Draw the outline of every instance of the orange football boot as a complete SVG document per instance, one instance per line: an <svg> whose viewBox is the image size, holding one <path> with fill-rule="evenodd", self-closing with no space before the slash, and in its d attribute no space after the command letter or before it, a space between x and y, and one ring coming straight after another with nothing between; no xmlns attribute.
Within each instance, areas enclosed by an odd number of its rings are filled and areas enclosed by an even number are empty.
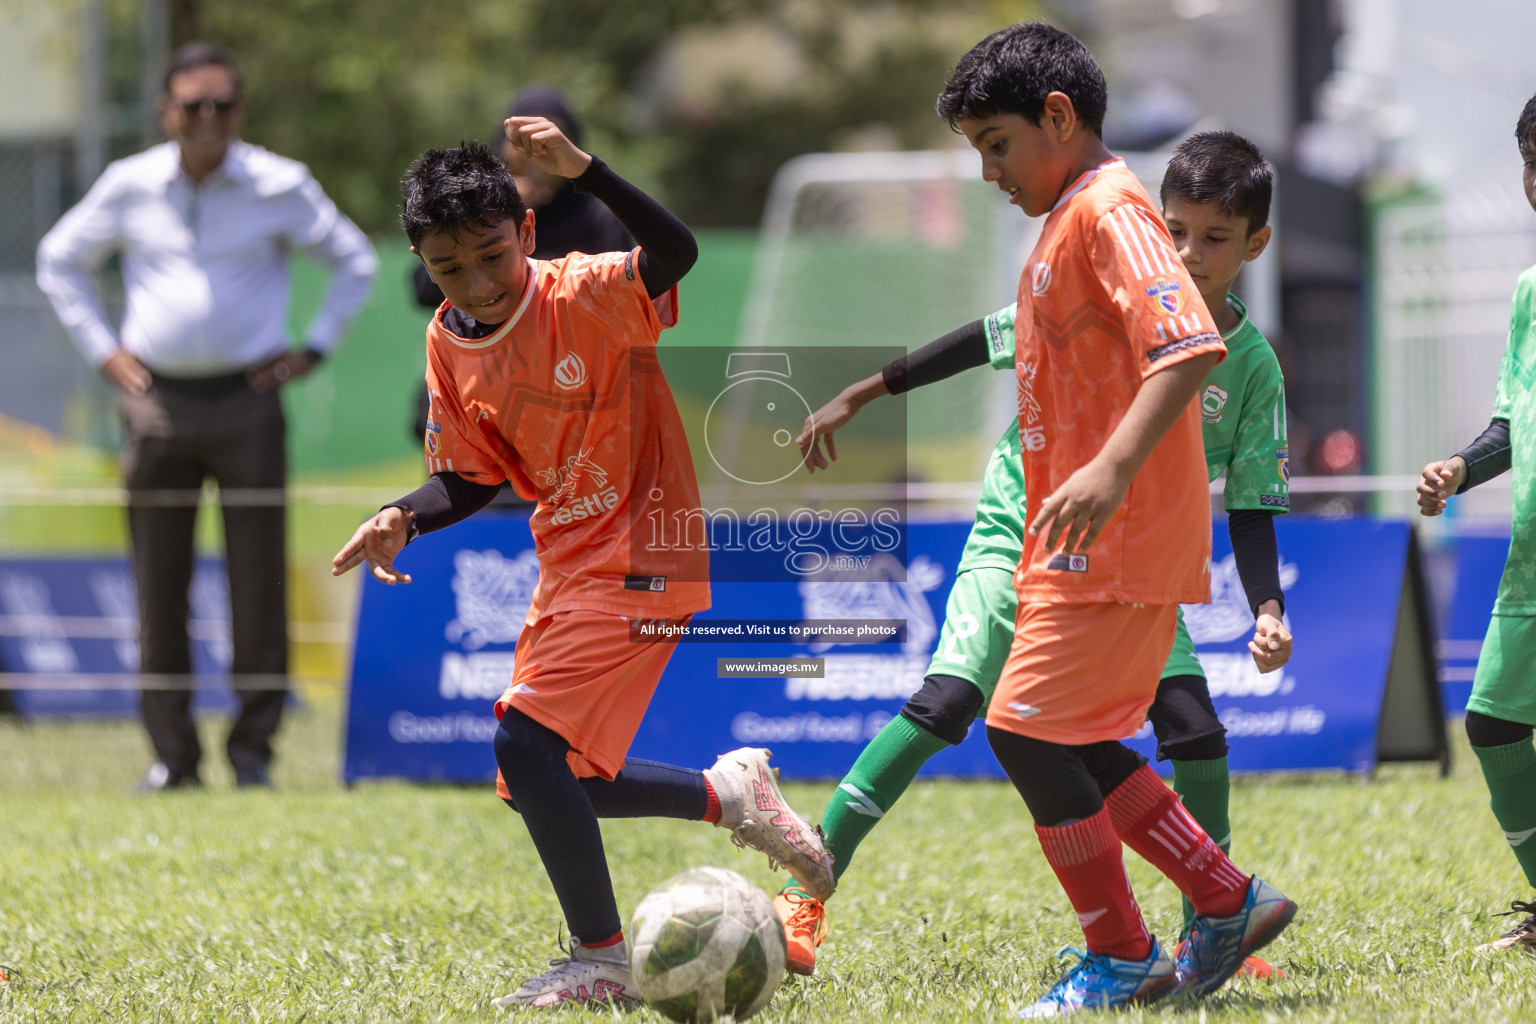
<svg viewBox="0 0 1536 1024"><path fill-rule="evenodd" d="M829 930L824 904L797 887L791 887L778 894L772 901L784 927L787 947L787 967L792 973L809 976L814 972L817 948L823 941Z"/></svg>

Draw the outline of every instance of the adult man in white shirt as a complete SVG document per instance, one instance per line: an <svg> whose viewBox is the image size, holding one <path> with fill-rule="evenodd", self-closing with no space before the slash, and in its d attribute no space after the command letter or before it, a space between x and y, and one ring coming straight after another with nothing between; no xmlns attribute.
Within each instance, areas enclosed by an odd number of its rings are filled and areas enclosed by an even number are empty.
<svg viewBox="0 0 1536 1024"><path fill-rule="evenodd" d="M157 108L169 142L109 165L81 202L64 215L38 246L38 281L77 347L120 390L124 419L124 469L139 608L143 717L158 759L141 788L152 790L199 784L200 745L190 711L191 662L187 626L197 495L209 475L221 488L231 601L232 675L240 706L226 743L238 785L268 785L271 745L286 699L287 652L284 521L285 447L280 388L310 372L338 341L366 295L377 261L366 238L328 199L303 165L238 140L245 110L237 67L227 50L195 42L174 55ZM287 252L297 247L330 267L330 288L300 350L291 346L285 327L288 287ZM121 256L127 306L120 333L108 321L91 274L114 252Z"/></svg>

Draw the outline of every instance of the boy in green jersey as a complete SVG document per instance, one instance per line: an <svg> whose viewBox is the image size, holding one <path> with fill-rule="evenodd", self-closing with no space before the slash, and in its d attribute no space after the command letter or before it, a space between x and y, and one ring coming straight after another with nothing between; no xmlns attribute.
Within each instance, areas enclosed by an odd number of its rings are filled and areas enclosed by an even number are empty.
<svg viewBox="0 0 1536 1024"><path fill-rule="evenodd" d="M1289 506L1283 379L1275 354L1230 288L1243 264L1260 256L1272 234L1267 222L1274 174L1253 143L1230 132L1205 132L1189 138L1175 150L1160 191L1164 215L1176 246L1221 332L1229 355L1208 376L1201 393L1204 444L1210 480L1226 474L1224 498L1238 570L1257 622L1250 650L1261 673L1279 669L1290 657L1272 516ZM1017 596L1012 577L1021 555L1026 516L1020 433L1016 421L1005 430L988 460L974 524L955 572L942 632L922 686L863 751L827 805L821 824L840 879L859 844L936 752L965 739L971 720L983 716L1013 641ZM1226 850L1230 844L1226 733L1215 713L1203 672L1183 620L1149 714L1158 742L1158 757L1174 764L1174 786L1191 815ZM988 361L995 369L1015 368L1012 305L941 338L844 391L812 415L798 439L812 473L836 457L834 434L874 396L904 392ZM791 971L809 975L828 925L824 905L791 884L774 901L786 926ZM1275 969L1251 956L1247 972L1267 976ZM1185 901L1185 928L1194 912Z"/></svg>
<svg viewBox="0 0 1536 1024"><path fill-rule="evenodd" d="M1450 494L1459 493L1513 468L1513 522L1510 548L1489 627L1481 649L1464 725L1491 795L1491 808L1529 884L1536 888L1536 752L1532 740L1536 717L1536 436L1536 280L1536 266L1519 276L1512 303L1509 336L1498 381L1491 424L1474 443L1449 459L1427 464L1417 488L1421 515L1440 515ZM1536 98L1530 98L1517 120L1516 137L1523 164L1523 188L1530 205L1536 210ZM1513 902L1508 913L1526 915L1510 931L1476 950L1519 949L1536 952L1536 899Z"/></svg>

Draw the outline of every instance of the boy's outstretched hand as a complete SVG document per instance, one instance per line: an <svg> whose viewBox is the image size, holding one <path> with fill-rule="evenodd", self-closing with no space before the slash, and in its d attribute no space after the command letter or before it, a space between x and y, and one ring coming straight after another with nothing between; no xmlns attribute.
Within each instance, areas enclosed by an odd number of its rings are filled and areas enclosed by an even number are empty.
<svg viewBox="0 0 1536 1024"><path fill-rule="evenodd" d="M519 116L506 119L503 123L507 138L512 146L528 156L535 165L548 173L571 179L579 177L591 165L592 157L574 145L554 122L545 117Z"/></svg>
<svg viewBox="0 0 1536 1024"><path fill-rule="evenodd" d="M1417 499L1421 515L1431 517L1440 515L1446 507L1448 497L1456 491L1466 479L1467 465L1460 456L1454 456L1450 459L1429 463L1424 467L1417 488Z"/></svg>
<svg viewBox="0 0 1536 1024"><path fill-rule="evenodd" d="M1280 668L1289 661L1292 651L1292 637L1283 625L1279 603L1275 601L1267 601L1259 607L1254 636L1248 646L1260 673L1265 674Z"/></svg>
<svg viewBox="0 0 1536 1024"><path fill-rule="evenodd" d="M834 432L846 425L866 403L875 397L890 394L880 373L849 386L807 418L796 441L808 473L829 468L830 462L837 459ZM825 441L825 455L821 446Z"/></svg>
<svg viewBox="0 0 1536 1024"><path fill-rule="evenodd" d="M373 577L386 584L411 583L411 577L393 568L393 560L405 546L409 535L409 514L397 507L387 507L360 526L349 541L333 559L332 576L339 576L364 563Z"/></svg>

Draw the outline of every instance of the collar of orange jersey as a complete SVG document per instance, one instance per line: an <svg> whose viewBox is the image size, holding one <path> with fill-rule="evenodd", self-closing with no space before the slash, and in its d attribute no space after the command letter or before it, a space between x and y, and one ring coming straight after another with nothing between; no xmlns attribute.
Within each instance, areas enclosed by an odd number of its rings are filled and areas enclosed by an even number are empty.
<svg viewBox="0 0 1536 1024"><path fill-rule="evenodd" d="M464 339L443 328L444 332L455 345L463 349L474 350L484 349L493 346L509 334L526 310L533 295L538 269L533 260L527 259L528 274L524 293L520 303L512 316L490 335L480 339Z"/></svg>
<svg viewBox="0 0 1536 1024"><path fill-rule="evenodd" d="M1059 198L1052 208L1053 213L1094 180L1101 171L1116 167L1125 167L1125 160L1120 157L1115 157L1083 173Z"/></svg>

